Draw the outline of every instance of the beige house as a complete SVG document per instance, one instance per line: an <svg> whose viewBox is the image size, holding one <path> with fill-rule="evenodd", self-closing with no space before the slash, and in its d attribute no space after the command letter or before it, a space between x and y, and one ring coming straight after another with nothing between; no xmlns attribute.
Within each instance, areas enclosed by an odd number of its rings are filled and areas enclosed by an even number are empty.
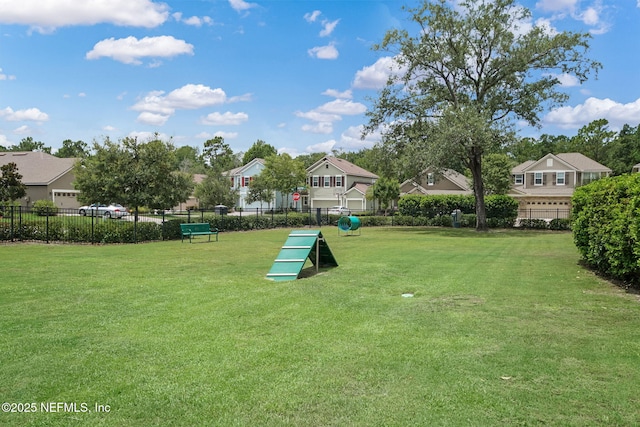
<svg viewBox="0 0 640 427"><path fill-rule="evenodd" d="M355 212L373 209L373 202L366 199L367 189L376 182L378 176L346 160L330 156L325 156L307 169L307 194L301 194L302 209L328 208L334 206L344 206Z"/></svg>
<svg viewBox="0 0 640 427"><path fill-rule="evenodd" d="M566 218L569 213L572 195L576 188L611 174L612 170L580 153L562 153L557 155L549 154L536 161L528 161L516 166L512 169L513 185L510 195L519 200L519 218L539 218L543 219Z"/></svg>
<svg viewBox="0 0 640 427"><path fill-rule="evenodd" d="M632 173L640 173L640 163L639 163L635 165L634 165L632 169Z"/></svg>
<svg viewBox="0 0 640 427"><path fill-rule="evenodd" d="M448 169L437 171L431 167L424 170L418 178L405 180L400 186L400 196L413 194L422 195L471 195L473 192L469 179L462 174L454 170Z"/></svg>
<svg viewBox="0 0 640 427"><path fill-rule="evenodd" d="M58 208L77 208L81 205L77 200L78 190L74 189L73 183L75 179L73 172L73 166L77 158L59 158L43 152L0 152L0 166L15 162L19 173L23 176L21 181L27 186L26 195L21 201L21 206L31 206L36 200L51 200Z"/></svg>

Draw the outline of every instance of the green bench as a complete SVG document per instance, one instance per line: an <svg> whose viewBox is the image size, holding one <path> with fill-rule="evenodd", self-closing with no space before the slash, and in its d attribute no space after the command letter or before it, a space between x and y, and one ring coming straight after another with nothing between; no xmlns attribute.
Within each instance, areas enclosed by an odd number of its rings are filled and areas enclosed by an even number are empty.
<svg viewBox="0 0 640 427"><path fill-rule="evenodd" d="M180 223L181 230L182 242L184 241L185 236L188 236L191 244L192 237L199 235L209 235L209 241L211 241L211 235L216 235L216 241L218 241L218 228L211 229L210 224L206 223Z"/></svg>

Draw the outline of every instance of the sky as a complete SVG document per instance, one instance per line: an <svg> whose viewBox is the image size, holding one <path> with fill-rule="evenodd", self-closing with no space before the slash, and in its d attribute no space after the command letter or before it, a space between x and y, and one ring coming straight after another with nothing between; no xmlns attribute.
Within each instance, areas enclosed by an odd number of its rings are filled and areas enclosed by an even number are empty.
<svg viewBox="0 0 640 427"><path fill-rule="evenodd" d="M58 150L64 140L98 142L133 137L147 141L155 134L179 147L187 145L201 149L205 141L220 135L236 154L245 151L259 139L293 156L315 152L354 151L371 147L381 139L378 133L361 138L362 126L369 122L365 114L387 79L391 54L372 49L391 28L405 28L416 35L403 6L418 6L418 0L0 0L0 145L12 146L28 136ZM640 125L640 0L522 0L518 3L532 11L531 25L544 25L552 31L578 31L592 34L590 56L604 67L582 85L569 75L558 76L570 98L564 106L544 113L540 129L518 124L521 136L554 135L575 135L578 129L594 120L607 118L611 130Z"/></svg>

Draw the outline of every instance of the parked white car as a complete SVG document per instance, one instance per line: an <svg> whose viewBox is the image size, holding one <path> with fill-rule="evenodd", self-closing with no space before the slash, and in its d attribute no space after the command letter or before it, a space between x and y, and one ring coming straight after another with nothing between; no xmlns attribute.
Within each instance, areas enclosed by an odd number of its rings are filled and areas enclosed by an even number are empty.
<svg viewBox="0 0 640 427"><path fill-rule="evenodd" d="M328 214L339 215L347 215L347 216L351 214L351 211L347 208L343 206L334 206L330 208L329 207Z"/></svg>
<svg viewBox="0 0 640 427"><path fill-rule="evenodd" d="M127 209L122 205L113 203L108 205L94 203L90 205L85 206L81 206L78 211L79 215L84 216L88 215L93 216L103 216L106 218L121 218L129 214Z"/></svg>

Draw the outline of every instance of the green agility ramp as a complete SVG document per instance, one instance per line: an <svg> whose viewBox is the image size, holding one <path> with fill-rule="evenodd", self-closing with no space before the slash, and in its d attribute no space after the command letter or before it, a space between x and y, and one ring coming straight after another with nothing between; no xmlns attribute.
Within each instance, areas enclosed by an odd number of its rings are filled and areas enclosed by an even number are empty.
<svg viewBox="0 0 640 427"><path fill-rule="evenodd" d="M319 267L336 267L338 265L333 255L320 230L292 230L289 235L288 238L274 262L266 278L278 281L293 280L297 279L302 270L307 258L309 258L315 266L317 272Z"/></svg>

